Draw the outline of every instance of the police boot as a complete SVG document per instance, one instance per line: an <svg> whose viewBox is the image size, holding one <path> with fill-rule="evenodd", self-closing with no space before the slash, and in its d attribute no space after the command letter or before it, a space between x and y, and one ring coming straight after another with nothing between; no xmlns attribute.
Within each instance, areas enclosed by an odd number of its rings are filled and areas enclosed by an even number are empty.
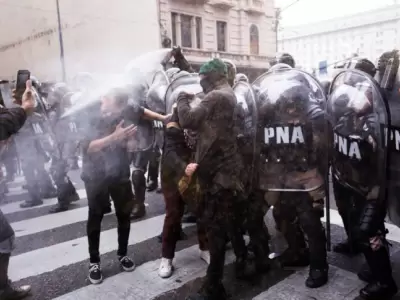
<svg viewBox="0 0 400 300"><path fill-rule="evenodd" d="M186 300L227 300L228 296L222 283L221 283L214 285L210 284L206 281L201 288L198 293L195 294L187 297Z"/></svg>
<svg viewBox="0 0 400 300"><path fill-rule="evenodd" d="M359 272L357 274L358 278L362 281L369 283L373 282L375 280L373 275L368 265L366 264L364 264L361 268Z"/></svg>
<svg viewBox="0 0 400 300"><path fill-rule="evenodd" d="M147 185L147 191L151 192L155 191L158 187L158 181L154 181L150 179Z"/></svg>
<svg viewBox="0 0 400 300"><path fill-rule="evenodd" d="M348 239L344 241L337 244L333 247L333 251L337 253L344 254L349 256L353 256L357 255L361 253L361 251L357 243L353 243Z"/></svg>
<svg viewBox="0 0 400 300"><path fill-rule="evenodd" d="M311 268L311 266L309 272L309 276L306 280L305 285L309 288L318 288L324 285L328 282L328 267L324 268Z"/></svg>
<svg viewBox="0 0 400 300"><path fill-rule="evenodd" d="M310 262L309 256L310 258L309 250L308 248L304 248L302 249L295 249L297 250L289 249L285 250L283 254L279 257L279 261L283 269L294 270L292 269L297 269L309 266Z"/></svg>
<svg viewBox="0 0 400 300"><path fill-rule="evenodd" d="M392 276L392 271L389 253L386 247L382 247L374 252L371 248L366 249L364 253L368 264L375 279L370 283L367 284L367 286L360 290L360 298L367 300L387 300L392 299L393 296L397 294L398 288Z"/></svg>
<svg viewBox="0 0 400 300"><path fill-rule="evenodd" d="M241 280L245 280L250 278L254 276L255 274L254 269L251 269L247 262L248 262L247 257L248 256L244 256L240 257L237 257L235 263L235 275L237 279Z"/></svg>
<svg viewBox="0 0 400 300"><path fill-rule="evenodd" d="M8 274L8 269L10 254L4 254L0 253L0 300L13 300L22 299L28 296L31 289L31 286L14 287L8 279L7 272Z"/></svg>
<svg viewBox="0 0 400 300"><path fill-rule="evenodd" d="M142 171L135 170L137 171L133 171L132 176L132 183L134 188L135 196L135 201L131 216L132 219L136 219L144 217L146 214L146 210L144 202L145 202L146 184L144 174Z"/></svg>

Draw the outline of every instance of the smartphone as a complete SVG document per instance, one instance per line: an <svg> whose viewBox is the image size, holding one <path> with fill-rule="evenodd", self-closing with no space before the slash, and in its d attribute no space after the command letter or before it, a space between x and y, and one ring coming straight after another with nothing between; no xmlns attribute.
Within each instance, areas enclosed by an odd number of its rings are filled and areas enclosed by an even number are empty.
<svg viewBox="0 0 400 300"><path fill-rule="evenodd" d="M26 70L19 70L17 74L16 88L17 92L21 92L25 91L26 87L26 83L29 79L30 81L30 71Z"/></svg>

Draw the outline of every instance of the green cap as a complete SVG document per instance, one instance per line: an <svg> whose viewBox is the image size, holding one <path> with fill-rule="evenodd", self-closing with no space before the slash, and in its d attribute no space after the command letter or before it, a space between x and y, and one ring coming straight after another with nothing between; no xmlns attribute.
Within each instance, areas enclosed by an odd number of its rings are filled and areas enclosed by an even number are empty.
<svg viewBox="0 0 400 300"><path fill-rule="evenodd" d="M199 74L206 74L214 72L218 74L225 75L227 75L227 67L225 63L221 60L217 58L214 59L202 65L200 69Z"/></svg>

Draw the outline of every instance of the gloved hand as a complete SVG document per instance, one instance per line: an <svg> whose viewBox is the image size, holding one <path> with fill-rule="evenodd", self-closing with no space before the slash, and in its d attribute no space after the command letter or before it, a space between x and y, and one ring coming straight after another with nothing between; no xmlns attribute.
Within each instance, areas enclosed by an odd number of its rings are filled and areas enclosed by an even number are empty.
<svg viewBox="0 0 400 300"><path fill-rule="evenodd" d="M190 94L186 92L183 91L178 95L177 100L178 103L182 101L187 101L193 99L195 95L194 94Z"/></svg>

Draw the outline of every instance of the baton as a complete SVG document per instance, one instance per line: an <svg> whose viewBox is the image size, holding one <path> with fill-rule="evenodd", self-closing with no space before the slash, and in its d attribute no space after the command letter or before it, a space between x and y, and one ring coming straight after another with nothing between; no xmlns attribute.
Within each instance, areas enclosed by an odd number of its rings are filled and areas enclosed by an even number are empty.
<svg viewBox="0 0 400 300"><path fill-rule="evenodd" d="M328 168L328 172L326 172L325 179L326 200L325 206L326 214L326 230L327 246L327 250L330 251L331 251L331 236L330 217L330 190L329 179L330 173Z"/></svg>

